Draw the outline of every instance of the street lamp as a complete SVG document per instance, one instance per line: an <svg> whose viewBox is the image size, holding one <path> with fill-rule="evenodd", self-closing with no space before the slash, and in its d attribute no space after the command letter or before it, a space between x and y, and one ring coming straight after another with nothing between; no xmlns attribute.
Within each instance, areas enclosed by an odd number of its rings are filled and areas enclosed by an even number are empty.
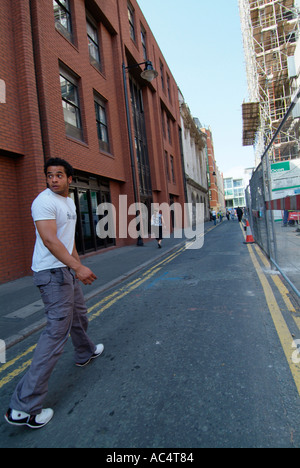
<svg viewBox="0 0 300 468"><path fill-rule="evenodd" d="M141 73L141 77L150 83L158 76L158 72L154 68L151 61L147 60L147 61L141 63L126 67L124 62L122 66L123 72L123 79L125 99L126 110L127 124L129 141L130 151L131 164L133 183L134 195L134 199L136 206L138 202L137 182L136 178L135 163L132 135L131 122L130 118L129 103L127 84L126 71L130 69L136 68L142 65L145 65L145 70ZM143 246L144 244L140 235L137 242L137 246Z"/></svg>
<svg viewBox="0 0 300 468"><path fill-rule="evenodd" d="M145 64L145 68L141 75L142 78L149 82L150 82L154 81L152 80L158 77L158 73L154 68L151 61L147 61L142 64Z"/></svg>

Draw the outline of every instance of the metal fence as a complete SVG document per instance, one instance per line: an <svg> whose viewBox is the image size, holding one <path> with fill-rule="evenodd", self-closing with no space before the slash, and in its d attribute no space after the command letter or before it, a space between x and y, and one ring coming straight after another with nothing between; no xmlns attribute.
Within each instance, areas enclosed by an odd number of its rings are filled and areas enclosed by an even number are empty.
<svg viewBox="0 0 300 468"><path fill-rule="evenodd" d="M273 266L278 269L288 282L296 294L300 298L300 142L299 138L300 130L300 88L295 96L289 109L264 153L260 163L253 175L249 185L246 190L247 213L254 239L260 246L270 259Z"/></svg>

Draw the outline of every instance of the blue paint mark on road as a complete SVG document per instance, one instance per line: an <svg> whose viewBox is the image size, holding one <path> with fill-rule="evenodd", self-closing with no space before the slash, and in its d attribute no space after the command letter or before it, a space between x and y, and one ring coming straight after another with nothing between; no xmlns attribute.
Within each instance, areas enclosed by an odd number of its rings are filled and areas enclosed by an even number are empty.
<svg viewBox="0 0 300 468"><path fill-rule="evenodd" d="M169 273L170 272L165 272L164 274L157 278L146 287L146 290L148 290L152 288L157 284L163 281L180 281L183 279L180 277L167 277Z"/></svg>

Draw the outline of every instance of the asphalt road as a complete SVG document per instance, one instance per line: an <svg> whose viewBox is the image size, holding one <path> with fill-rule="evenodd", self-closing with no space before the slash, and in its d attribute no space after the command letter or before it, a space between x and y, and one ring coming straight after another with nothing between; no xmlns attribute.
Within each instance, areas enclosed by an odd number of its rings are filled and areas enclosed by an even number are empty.
<svg viewBox="0 0 300 468"><path fill-rule="evenodd" d="M199 250L180 249L116 287L89 301L90 335L96 343L105 343L105 353L84 369L74 367L71 340L67 345L65 351L52 375L45 406L55 409L54 418L46 427L37 431L10 426L0 417L0 447L17 448L25 447L64 448L78 447L115 449L120 448L174 448L179 449L209 447L300 447L300 397L270 313L262 287L237 223L225 223L206 235L203 248ZM4 414L22 369L26 367L39 334L34 334L9 350L9 368L0 368L0 405ZM293 336L300 337L295 323L287 315L287 320Z"/></svg>

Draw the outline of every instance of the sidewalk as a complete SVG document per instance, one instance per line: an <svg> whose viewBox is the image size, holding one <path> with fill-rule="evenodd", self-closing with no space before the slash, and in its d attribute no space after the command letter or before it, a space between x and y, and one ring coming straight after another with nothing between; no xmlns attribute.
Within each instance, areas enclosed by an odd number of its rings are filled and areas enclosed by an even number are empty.
<svg viewBox="0 0 300 468"><path fill-rule="evenodd" d="M162 244L163 248L158 250L156 240L145 242L143 247L138 247L136 244L128 247L117 248L107 251L103 251L96 255L84 259L83 263L90 268L96 275L98 279L90 286L82 286L86 301L87 300L118 284L145 267L155 262L185 243L184 238L174 238L174 233L170 239L164 239ZM7 349L26 338L28 336L44 327L46 320L44 314L44 309L38 289L33 284L32 277L28 276L15 281L0 285L0 301L1 305L0 316L0 339L5 341ZM213 226L213 223L207 222L204 227L205 233Z"/></svg>
<svg viewBox="0 0 300 468"><path fill-rule="evenodd" d="M299 226L295 225L295 226L282 227L284 226L280 223L274 223L276 240L276 253L275 260L283 272L291 282L298 291L300 291L300 243L300 234L296 230Z"/></svg>

